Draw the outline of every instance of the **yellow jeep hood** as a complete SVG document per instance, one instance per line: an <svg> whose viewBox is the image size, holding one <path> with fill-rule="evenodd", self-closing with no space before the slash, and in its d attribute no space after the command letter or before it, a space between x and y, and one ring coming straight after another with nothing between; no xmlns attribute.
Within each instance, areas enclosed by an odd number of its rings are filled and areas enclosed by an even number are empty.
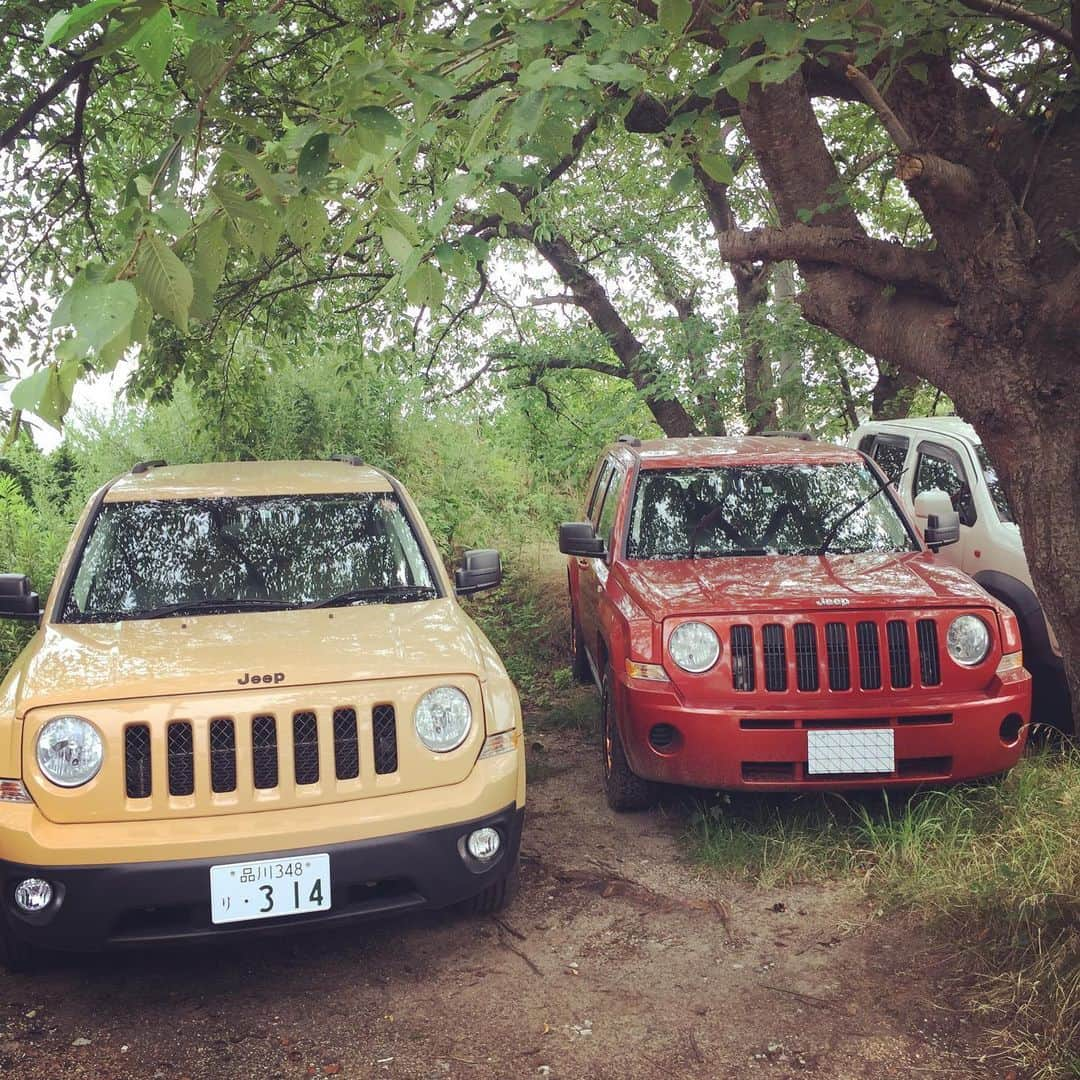
<svg viewBox="0 0 1080 1080"><path fill-rule="evenodd" d="M47 624L36 637L18 689L17 713L41 706L166 695L347 682L372 678L416 677L446 674L484 674L484 660L470 620L451 598L415 603L180 617L95 624Z"/></svg>

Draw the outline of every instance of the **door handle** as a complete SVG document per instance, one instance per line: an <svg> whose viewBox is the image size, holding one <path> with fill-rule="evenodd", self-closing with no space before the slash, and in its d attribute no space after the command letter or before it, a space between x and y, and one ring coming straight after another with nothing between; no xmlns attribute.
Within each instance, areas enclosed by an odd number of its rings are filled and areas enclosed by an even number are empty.
<svg viewBox="0 0 1080 1080"><path fill-rule="evenodd" d="M579 568L586 569L590 566L590 560L584 557L578 557L576 561Z"/></svg>

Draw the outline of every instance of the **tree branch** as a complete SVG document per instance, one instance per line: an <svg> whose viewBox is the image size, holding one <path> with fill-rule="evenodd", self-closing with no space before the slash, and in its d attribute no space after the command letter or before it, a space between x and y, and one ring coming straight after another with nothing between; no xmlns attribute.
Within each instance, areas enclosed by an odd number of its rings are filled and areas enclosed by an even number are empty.
<svg viewBox="0 0 1080 1080"><path fill-rule="evenodd" d="M845 228L794 224L781 229L761 228L750 231L730 230L719 234L719 244L722 257L731 262L745 262L764 259L775 261L790 259L848 267L880 281L897 286L918 286L930 289L948 298L951 294L949 279L943 260L934 253L914 250L895 243L875 239Z"/></svg>
<svg viewBox="0 0 1080 1080"><path fill-rule="evenodd" d="M961 0L962 4L971 10L1021 24L1054 41L1072 51L1077 47L1073 32L1045 17L1007 0Z"/></svg>
<svg viewBox="0 0 1080 1080"><path fill-rule="evenodd" d="M19 136L53 101L73 84L88 75L96 62L96 58L82 60L72 66L28 104L9 126L0 135L0 152L9 148Z"/></svg>

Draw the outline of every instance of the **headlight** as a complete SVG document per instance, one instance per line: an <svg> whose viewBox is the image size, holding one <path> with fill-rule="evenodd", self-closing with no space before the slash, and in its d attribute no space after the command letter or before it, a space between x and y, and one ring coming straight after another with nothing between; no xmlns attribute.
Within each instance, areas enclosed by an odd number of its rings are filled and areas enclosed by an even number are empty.
<svg viewBox="0 0 1080 1080"><path fill-rule="evenodd" d="M720 656L720 642L715 632L706 624L698 622L686 622L681 624L672 632L668 644L668 650L672 658L683 670L693 673L701 673L711 668Z"/></svg>
<svg viewBox="0 0 1080 1080"><path fill-rule="evenodd" d="M953 620L948 629L946 639L948 654L958 663L965 666L973 666L985 659L990 647L990 634L984 621L975 615L960 615Z"/></svg>
<svg viewBox="0 0 1080 1080"><path fill-rule="evenodd" d="M39 732L36 747L37 762L43 773L51 782L63 787L77 787L90 781L100 770L103 758L103 745L101 737L96 728L84 719L72 716L61 716L48 721Z"/></svg>
<svg viewBox="0 0 1080 1080"><path fill-rule="evenodd" d="M418 701L414 714L414 726L417 734L423 744L432 751L445 752L455 749L465 741L471 725L471 708L467 696L460 690L454 687L444 686L429 691Z"/></svg>

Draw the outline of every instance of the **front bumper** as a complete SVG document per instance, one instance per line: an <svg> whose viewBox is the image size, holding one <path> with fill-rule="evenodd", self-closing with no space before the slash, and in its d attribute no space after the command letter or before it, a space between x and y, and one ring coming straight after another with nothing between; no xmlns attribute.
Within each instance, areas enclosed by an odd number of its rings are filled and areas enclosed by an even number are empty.
<svg viewBox="0 0 1080 1080"><path fill-rule="evenodd" d="M86 866L39 866L0 860L0 892L7 932L28 943L45 948L79 951L180 941L193 942L331 926L405 910L445 907L469 899L504 878L516 864L525 808L512 804L493 814L452 825L337 844L258 853L259 859L323 852L329 853L333 907L326 912L223 925L210 923L210 865L232 859L216 858ZM15 886L26 877L41 877L53 884L54 900L43 912L25 915L14 904ZM464 853L463 840L474 829L484 826L498 828L504 843L492 865L483 867Z"/></svg>
<svg viewBox="0 0 1080 1080"><path fill-rule="evenodd" d="M962 781L1004 772L1016 764L1024 748L1031 711L1031 680L1027 672L1021 669L995 681L984 695L939 695L918 700L883 697L871 704L836 701L821 702L812 707L794 707L788 702L772 705L757 695L739 709L688 707L667 684L650 684L624 677L619 686L620 733L630 768L643 779L710 789L752 789L768 791L848 790ZM892 773L817 775L808 772L808 731L853 728L892 728L896 766ZM1005 720L1020 730L1014 739L1003 739L1001 732ZM656 746L656 727L666 726L667 745Z"/></svg>

